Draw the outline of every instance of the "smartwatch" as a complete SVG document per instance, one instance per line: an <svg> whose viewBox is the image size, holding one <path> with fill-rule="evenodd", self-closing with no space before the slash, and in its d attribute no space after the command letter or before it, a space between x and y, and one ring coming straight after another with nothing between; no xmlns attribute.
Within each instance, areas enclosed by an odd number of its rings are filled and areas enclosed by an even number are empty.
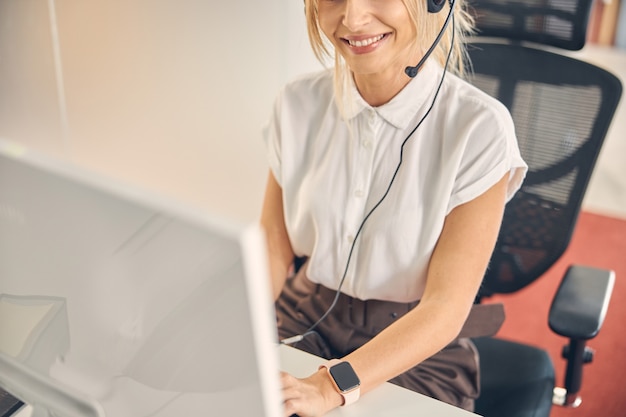
<svg viewBox="0 0 626 417"><path fill-rule="evenodd" d="M326 368L336 389L343 398L343 402L342 406L346 406L358 401L360 394L360 381L354 370L349 362L333 359L319 367L319 369Z"/></svg>

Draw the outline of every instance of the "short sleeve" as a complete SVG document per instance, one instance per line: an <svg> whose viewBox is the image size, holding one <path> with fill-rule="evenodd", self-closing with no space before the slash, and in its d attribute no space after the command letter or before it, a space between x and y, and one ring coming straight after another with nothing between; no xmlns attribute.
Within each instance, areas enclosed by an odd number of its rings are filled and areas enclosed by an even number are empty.
<svg viewBox="0 0 626 417"><path fill-rule="evenodd" d="M281 151L280 120L281 96L279 95L275 101L272 112L269 119L263 127L262 131L262 135L266 150L268 164L275 178L279 185L282 185L282 172L281 168L282 164L281 157Z"/></svg>
<svg viewBox="0 0 626 417"><path fill-rule="evenodd" d="M518 145L513 122L508 110L498 102L494 107L482 112L479 116L475 117L470 128L466 130L467 136L464 151L459 165L451 198L448 206L447 213L456 207L472 200L484 193L508 173L507 201L511 199L516 192L521 186L527 171L527 166L521 156Z"/></svg>

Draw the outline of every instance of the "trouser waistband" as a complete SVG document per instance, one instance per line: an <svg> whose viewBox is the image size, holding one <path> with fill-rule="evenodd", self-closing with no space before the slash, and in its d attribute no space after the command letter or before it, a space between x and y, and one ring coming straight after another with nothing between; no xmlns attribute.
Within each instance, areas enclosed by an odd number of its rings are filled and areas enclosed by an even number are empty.
<svg viewBox="0 0 626 417"><path fill-rule="evenodd" d="M361 300L340 292L336 307L339 310L337 314L348 316L349 321L356 322L360 325L381 330L389 325L398 318L410 311L419 304L419 300L407 303L378 300ZM497 303L492 304L473 304L467 319L458 336L460 338L471 338L495 335L502 325L505 317L503 304ZM322 285L313 283L301 271L293 279L300 281L295 285L307 287L311 293L317 294L320 300L329 307L337 295L337 292Z"/></svg>

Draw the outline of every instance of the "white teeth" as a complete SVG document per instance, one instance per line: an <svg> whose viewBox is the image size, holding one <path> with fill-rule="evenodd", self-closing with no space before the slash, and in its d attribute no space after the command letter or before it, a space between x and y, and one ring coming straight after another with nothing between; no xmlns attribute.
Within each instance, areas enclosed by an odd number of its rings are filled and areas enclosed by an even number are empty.
<svg viewBox="0 0 626 417"><path fill-rule="evenodd" d="M348 40L348 43L352 46L357 47L361 47L370 45L381 40L384 36L385 35L380 35L375 37L363 40L356 40L358 41L352 40Z"/></svg>

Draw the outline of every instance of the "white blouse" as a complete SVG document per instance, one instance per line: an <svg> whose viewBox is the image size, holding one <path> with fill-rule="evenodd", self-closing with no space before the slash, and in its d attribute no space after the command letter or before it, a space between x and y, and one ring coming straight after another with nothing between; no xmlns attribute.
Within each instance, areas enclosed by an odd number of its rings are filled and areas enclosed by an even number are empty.
<svg viewBox="0 0 626 417"><path fill-rule="evenodd" d="M299 256L309 256L307 275L310 280L336 290L343 275L351 246L363 219L386 192L399 160L402 142L428 111L443 73L442 67L430 61L409 84L387 104L373 108L362 99L353 84L347 124L340 116L334 99L332 70L307 75L288 84L277 97L272 116L264 130L270 167L283 192L285 222L293 250ZM427 267L447 214L457 206L476 198L509 173L508 199L521 186L527 168L520 155L510 114L502 104L449 72L432 109L404 147L402 166L386 198L368 219L358 237L341 291L356 298L408 302L418 300L424 291Z"/></svg>

